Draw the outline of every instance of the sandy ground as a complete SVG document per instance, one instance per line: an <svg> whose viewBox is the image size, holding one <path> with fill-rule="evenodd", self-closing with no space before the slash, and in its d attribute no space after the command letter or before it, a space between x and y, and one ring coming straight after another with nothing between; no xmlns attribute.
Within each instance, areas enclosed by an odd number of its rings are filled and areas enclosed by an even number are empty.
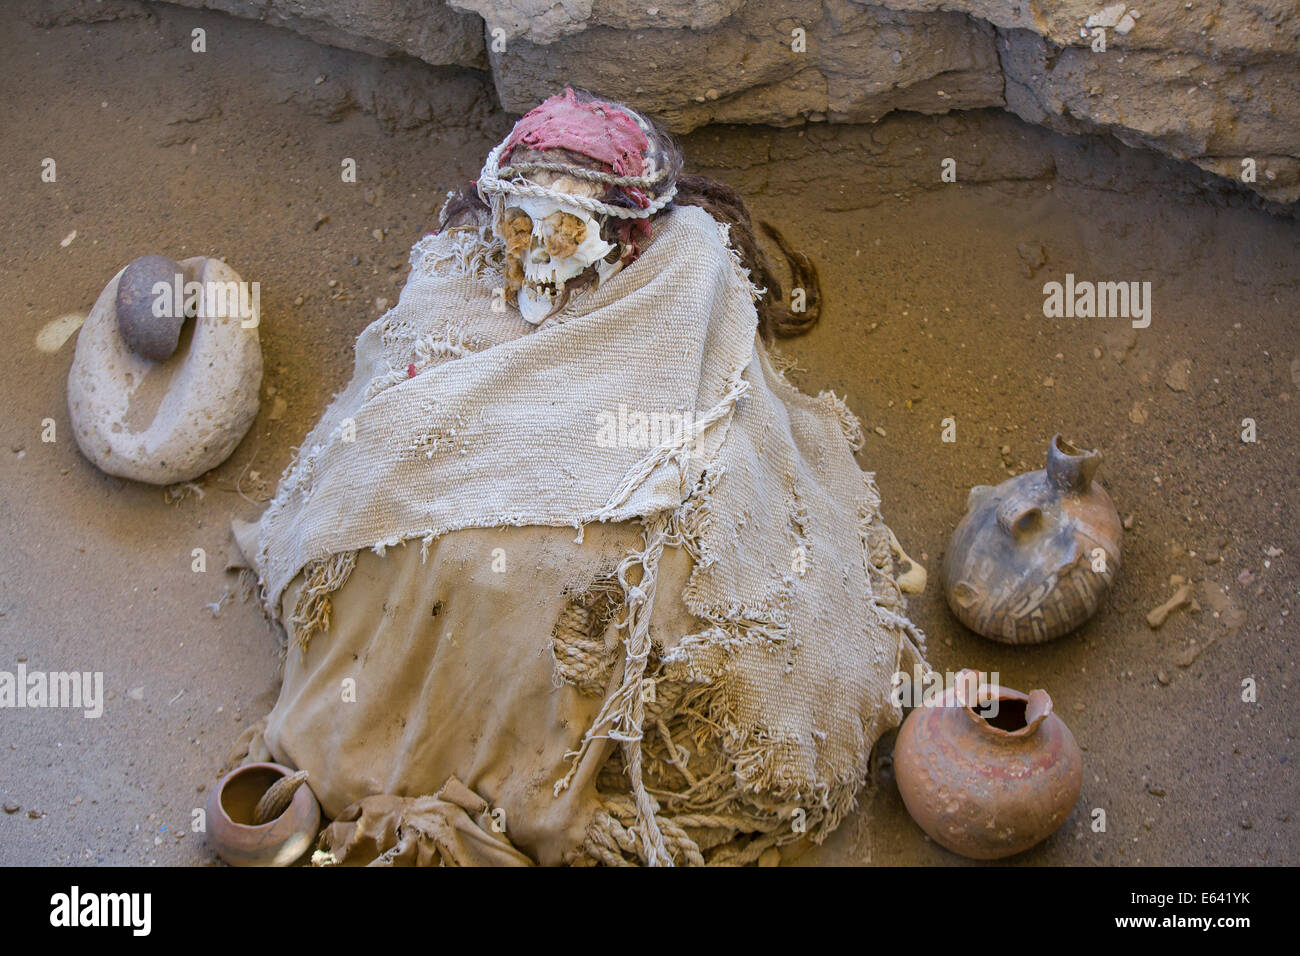
<svg viewBox="0 0 1300 956"><path fill-rule="evenodd" d="M999 672L1006 686L1048 689L1086 752L1083 796L1057 835L1014 861L1021 864L1297 864L1295 659L1300 534L1297 530L1300 226L1188 168L1097 140L1064 140L995 113L949 118L892 117L872 128L704 129L684 140L695 167L729 180L819 263L828 303L819 328L784 345L803 388L843 393L869 433L859 461L877 474L887 517L908 550L931 570L930 588L911 605L941 671L968 666ZM353 340L404 282L408 247L430 228L445 190L471 175L512 120L495 109L482 78L321 49L288 34L214 15L164 8L156 19L37 28L6 11L0 38L0 315L8 345L0 359L0 669L104 671L108 702L98 721L67 710L0 710L0 863L209 864L215 858L187 826L241 727L268 710L277 693L275 642L256 607L221 597L237 586L223 570L229 518L256 516L297 443L350 374ZM85 313L117 268L145 253L219 256L262 287L264 394L260 416L234 456L174 504L158 489L105 476L87 463L71 438L64 389L76 337L51 355L36 349L39 330L66 313ZM982 640L954 622L938 590L938 564L970 486L1038 467L1055 431L1104 450L1103 478L1123 515L1133 517L1118 583L1096 620L1048 647L1013 649ZM801 863L963 864L927 839L906 816L886 763L852 819ZM1070 272L1097 280L1151 280L1155 307L1150 328L1134 332L1121 320L1043 318L1042 283ZM1197 580L1200 613L1180 612L1154 632L1144 614L1171 594L1171 574ZM1041 244L1047 261L1033 275L1017 248ZM189 53L188 30L208 28L209 53ZM958 184L939 183L939 161L958 158ZM359 183L340 182L342 158L357 159ZM941 419L956 418L958 442L940 441ZM57 159L57 183L40 181L42 158ZM1258 442L1239 440L1246 417L1257 421ZM207 572L191 571L193 548L206 549ZM1244 679L1257 682L1258 700L1242 701ZM1089 827L1096 808L1106 811L1105 833ZM43 419L55 420L55 441L42 441Z"/></svg>

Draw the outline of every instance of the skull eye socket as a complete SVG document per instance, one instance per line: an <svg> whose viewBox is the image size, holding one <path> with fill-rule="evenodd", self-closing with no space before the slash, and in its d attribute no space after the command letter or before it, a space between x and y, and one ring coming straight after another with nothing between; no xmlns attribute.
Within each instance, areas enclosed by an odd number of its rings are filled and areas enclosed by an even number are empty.
<svg viewBox="0 0 1300 956"><path fill-rule="evenodd" d="M586 237L587 231L586 223L580 218L567 212L560 211L550 216L543 222L547 232L546 241L547 252L552 256L562 258L573 256Z"/></svg>
<svg viewBox="0 0 1300 956"><path fill-rule="evenodd" d="M523 209L513 208L506 212L504 235L507 252L520 256L526 249L541 262L553 258L568 258L574 256L588 235L588 227L582 218L564 211L557 211L536 222Z"/></svg>
<svg viewBox="0 0 1300 956"><path fill-rule="evenodd" d="M529 247L533 225L531 217L523 211L518 209L512 209L507 212L505 224L505 239L507 252L518 254Z"/></svg>

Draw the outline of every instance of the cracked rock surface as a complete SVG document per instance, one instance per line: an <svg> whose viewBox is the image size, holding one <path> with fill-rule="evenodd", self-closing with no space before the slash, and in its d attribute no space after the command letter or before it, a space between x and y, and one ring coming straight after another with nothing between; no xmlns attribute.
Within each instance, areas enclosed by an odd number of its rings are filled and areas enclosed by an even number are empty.
<svg viewBox="0 0 1300 956"><path fill-rule="evenodd" d="M167 0L182 6L208 8L299 32L318 42L380 56L410 56L437 67L489 68L502 106L520 114L566 83L581 85L653 113L678 133L712 123L795 125L807 122L864 123L901 110L932 114L994 106L1057 132L1110 132L1127 145L1154 150L1240 182L1275 203L1300 200L1300 4L1295 0L1256 0L1227 4L1205 0L1139 0L1133 5L1090 0L1062 0L1049 4L1012 0L828 0L812 5L795 0L660 0L656 6L616 0ZM130 0L53 0L34 15L47 24L147 15L150 5Z"/></svg>

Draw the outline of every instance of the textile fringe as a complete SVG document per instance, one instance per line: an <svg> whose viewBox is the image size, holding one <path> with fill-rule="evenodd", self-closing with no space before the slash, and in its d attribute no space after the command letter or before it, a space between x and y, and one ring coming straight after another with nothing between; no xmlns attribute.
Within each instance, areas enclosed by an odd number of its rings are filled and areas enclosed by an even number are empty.
<svg viewBox="0 0 1300 956"><path fill-rule="evenodd" d="M463 332L449 326L416 340L403 350L408 361L396 368L390 368L387 373L377 375L368 383L364 393L364 400L369 401L382 392L409 379L413 370L416 374L445 361L458 359L481 350L480 343L465 336Z"/></svg>
<svg viewBox="0 0 1300 956"><path fill-rule="evenodd" d="M698 442L705 432L731 414L739 398L749 390L750 384L737 373L729 382L726 390L716 405L694 422L691 428L681 430L679 434L661 443L653 449L626 475L602 509L593 516L592 520L604 521L612 517L638 487L648 479L657 468L675 460L679 461L689 453L690 446Z"/></svg>
<svg viewBox="0 0 1300 956"><path fill-rule="evenodd" d="M730 256L733 268L744 286L748 289L751 299L756 302L769 291L766 287L761 288L755 285L751 278L751 272L746 266L740 251L733 245L730 235L731 223L719 221L716 224L720 240Z"/></svg>
<svg viewBox="0 0 1300 956"><path fill-rule="evenodd" d="M566 787L591 741L603 735L621 741L622 774L610 774L607 787L598 786L603 805L591 822L581 851L588 861L609 865L704 865L706 849L716 848L706 862L733 866L754 862L771 847L800 838L778 806L759 807L760 801L738 790L737 781L753 795L772 784L773 748L765 740L731 755L720 754L712 770L699 777L689 768L690 748L674 740L669 721L694 738L697 753L718 753L708 742L711 732L734 742L738 735L713 682L718 668L687 675L659 663L657 680L647 677L652 649L648 634L658 562L665 546L681 547L699 564L708 562L698 549L699 538L711 517L708 500L721 475L707 472L679 511L658 516L646 525L644 551L629 555L619 567L618 579L628 600L626 661L622 685L610 698L577 751L567 755L572 761L570 771L556 786L556 793ZM705 635L684 638L681 645L706 646L722 659L750 641L779 642L785 638L784 629L772 622L752 619L739 607L730 620L717 619ZM685 782L685 790L669 791L645 782L648 772L656 783L664 780L670 768ZM629 572L639 566L642 573L635 586L628 581ZM743 846L730 845L738 836L753 834ZM657 797L671 802L672 810L663 809Z"/></svg>
<svg viewBox="0 0 1300 956"><path fill-rule="evenodd" d="M246 603L258 593L259 587L259 580L257 574L249 568L241 568L238 573L237 580L238 596L242 604Z"/></svg>
<svg viewBox="0 0 1300 956"><path fill-rule="evenodd" d="M865 567L872 590L872 601L884 625L900 633L900 643L909 641L916 656L923 659L926 648L925 633L905 616L907 601L895 578L893 550L891 546L893 533L878 516L878 494L869 478L865 475L869 498L859 504L859 534L863 543Z"/></svg>
<svg viewBox="0 0 1300 956"><path fill-rule="evenodd" d="M742 865L775 859L776 848L805 839L820 843L856 807L860 773L829 780L808 792L782 775L781 741L767 736L743 739L717 682L732 654L755 642L777 644L789 637L779 620L764 619L746 608L731 608L725 618L706 618L712 626L701 634L685 637L653 670L648 663L654 649L637 646L637 656L630 654L622 686L621 713L628 710L627 694L653 680L656 694L640 694L644 708L634 720L636 734L609 733L624 745L597 778L602 805L589 826L581 851L586 862L608 865L664 865L664 854L675 865ZM882 625L897 636L897 659L909 654L922 661L926 635L905 617L906 601L894 582L890 533L878 514L879 495L870 477L865 475L859 527L864 563ZM711 559L700 551L699 540L710 519L709 498L721 475L705 473L682 509L668 516L666 525L647 529L646 551L633 557L643 565L652 550L679 546L700 566ZM617 721L612 698L595 727ZM802 809L802 827L794 827L794 814ZM797 495L791 520L799 525ZM869 754L862 754L861 767L869 768Z"/></svg>
<svg viewBox="0 0 1300 956"><path fill-rule="evenodd" d="M833 409L839 419L842 431L846 441L854 453L860 452L865 445L865 434L859 419L849 408L845 400L829 389L818 394L818 400L824 403Z"/></svg>
<svg viewBox="0 0 1300 956"><path fill-rule="evenodd" d="M615 573L625 595L626 615L619 627L626 630L624 676L620 687L608 699L577 750L566 755L571 760L570 769L554 788L557 794L567 787L594 738L606 736L621 743L644 851L642 861L652 866L673 865L657 815L659 807L644 785L642 769L646 670L652 648L649 633L660 557L672 527L680 528L683 515L696 503L693 497L676 514L662 513L645 521L644 551L627 555ZM605 521L659 466L678 459L710 428L730 416L739 398L751 387L738 371L717 404L696 421L693 428L658 445L625 477L596 518ZM635 568L641 569L636 584L628 578ZM608 728L604 734L597 733L600 728Z"/></svg>
<svg viewBox="0 0 1300 956"><path fill-rule="evenodd" d="M618 566L616 577L624 592L627 611L620 628L626 630L624 675L621 685L607 700L577 750L565 755L571 760L570 769L554 788L557 795L569 785L580 761L594 740L603 736L621 743L632 794L635 801L640 837L645 850L644 861L650 866L673 865L656 816L658 805L646 790L642 776L642 742L646 697L643 684L651 648L649 629L657 583L657 574L669 518L662 514L646 521L643 551L630 553ZM640 569L635 582L630 579L636 569Z"/></svg>
<svg viewBox="0 0 1300 956"><path fill-rule="evenodd" d="M313 562L304 568L305 580L298 594L291 620L294 627L295 645L305 654L310 640L316 633L328 630L332 613L332 602L331 595L345 584L355 568L357 551L344 551Z"/></svg>
<svg viewBox="0 0 1300 956"><path fill-rule="evenodd" d="M503 273L505 247L504 242L496 237L488 222L480 226L463 226L453 227L440 234L431 234L421 239L412 247L409 262L413 270L417 269L426 274L436 274L442 266L450 264L452 271L461 273L473 278L495 278ZM440 236L452 236L451 249L435 255L430 251Z"/></svg>

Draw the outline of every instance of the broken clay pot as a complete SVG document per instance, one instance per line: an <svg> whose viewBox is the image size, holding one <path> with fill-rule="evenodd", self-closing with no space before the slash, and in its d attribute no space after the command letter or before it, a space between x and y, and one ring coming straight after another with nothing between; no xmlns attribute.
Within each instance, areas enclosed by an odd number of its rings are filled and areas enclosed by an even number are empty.
<svg viewBox="0 0 1300 956"><path fill-rule="evenodd" d="M894 748L894 763L898 788L910 815L929 836L948 850L973 859L992 860L1017 854L1046 839L1067 819L1080 794L1083 760L1078 745L1065 723L1052 712L1052 700L1043 689L1027 694L1004 687L988 688L972 699L972 684L979 678L971 671L963 671L943 696L941 705L917 707L905 720Z"/></svg>
<svg viewBox="0 0 1300 956"><path fill-rule="evenodd" d="M255 821L258 804L274 783L294 772L276 763L252 763L237 768L221 780L209 797L206 809L208 840L220 857L232 866L289 866L300 858L314 843L320 826L320 807L310 788L306 785L298 786L284 811L265 824L257 825Z"/></svg>
<svg viewBox="0 0 1300 956"><path fill-rule="evenodd" d="M949 605L962 624L985 637L1009 644L1035 644L1049 641L1076 629L1094 614L1120 566L1122 523L1108 493L1092 479L1100 463L1100 453L1076 448L1056 434L1050 442L1045 469L1013 477L995 487L976 486L969 495L966 514L953 533L944 561L945 590Z"/></svg>

